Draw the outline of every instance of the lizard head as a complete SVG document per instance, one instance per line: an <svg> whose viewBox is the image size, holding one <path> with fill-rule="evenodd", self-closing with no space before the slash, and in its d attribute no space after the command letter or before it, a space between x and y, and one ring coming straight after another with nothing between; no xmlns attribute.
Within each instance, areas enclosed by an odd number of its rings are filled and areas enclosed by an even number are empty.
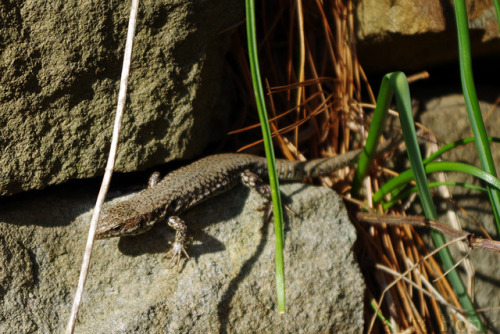
<svg viewBox="0 0 500 334"><path fill-rule="evenodd" d="M150 229L154 222L151 219L151 214L141 214L129 206L127 202L122 202L104 212L102 218L99 219L95 237L96 239L100 239L138 234L143 233Z"/></svg>

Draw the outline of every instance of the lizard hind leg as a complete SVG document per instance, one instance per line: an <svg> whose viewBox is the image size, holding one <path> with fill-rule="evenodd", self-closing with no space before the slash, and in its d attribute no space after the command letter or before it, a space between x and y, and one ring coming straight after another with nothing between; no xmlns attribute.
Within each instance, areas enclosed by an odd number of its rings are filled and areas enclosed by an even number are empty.
<svg viewBox="0 0 500 334"><path fill-rule="evenodd" d="M183 220L176 216L171 216L168 220L168 225L175 229L176 233L175 240L172 245L172 249L167 253L167 257L170 257L170 260L167 266L173 264L177 266L178 272L180 268L181 257L184 255L187 259L191 259L190 258L185 249L186 242L187 238L187 227Z"/></svg>
<svg viewBox="0 0 500 334"><path fill-rule="evenodd" d="M271 190L270 186L263 181L258 175L247 169L241 173L241 182L246 186L255 189L261 195L266 199L269 201L271 200Z"/></svg>
<svg viewBox="0 0 500 334"><path fill-rule="evenodd" d="M257 190L258 193L266 199L266 203L258 210L265 212L265 223L269 222L272 216L273 211L271 191L271 187L262 180L258 175L247 169L241 173L241 182L246 186ZM284 205L285 209L296 215L287 205Z"/></svg>

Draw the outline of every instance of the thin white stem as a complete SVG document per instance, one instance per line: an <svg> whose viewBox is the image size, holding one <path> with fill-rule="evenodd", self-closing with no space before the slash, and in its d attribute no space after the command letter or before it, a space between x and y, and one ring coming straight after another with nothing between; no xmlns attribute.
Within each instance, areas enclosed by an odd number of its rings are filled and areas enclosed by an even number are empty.
<svg viewBox="0 0 500 334"><path fill-rule="evenodd" d="M472 301L474 300L475 271L474 265L470 259L466 256L463 261L464 268L466 273L467 287L467 292ZM460 221L460 218L452 208L448 208L446 214L448 218L449 223L454 229L458 230L463 231ZM452 201L452 196L451 192L447 186L442 185L437 188L437 192L441 195L441 197ZM436 152L438 149L435 138L431 138L435 141L431 141L428 145L427 155L429 155ZM471 249L464 243L458 243L458 248L462 254L470 253ZM441 172L436 174L438 181L443 182L447 181L447 174ZM444 275L448 274L448 272L455 268L455 266L448 270Z"/></svg>
<svg viewBox="0 0 500 334"><path fill-rule="evenodd" d="M132 0L123 64L115 119L111 145L108 159L103 179L91 220L87 242L77 287L70 316L66 329L66 334L73 334L77 317L88 272L97 224L102 205L104 202L109 186L115 161L124 109L125 108L128 80L130 69L133 41L135 34L136 20L139 0Z"/></svg>

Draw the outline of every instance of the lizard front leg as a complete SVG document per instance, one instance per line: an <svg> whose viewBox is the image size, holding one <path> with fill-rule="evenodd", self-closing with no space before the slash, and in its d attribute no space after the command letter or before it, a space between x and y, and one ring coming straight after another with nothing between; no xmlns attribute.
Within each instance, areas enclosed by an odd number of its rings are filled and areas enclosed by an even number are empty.
<svg viewBox="0 0 500 334"><path fill-rule="evenodd" d="M168 225L173 228L176 232L175 240L172 245L172 249L166 255L171 257L168 266L173 263L179 268L183 253L188 260L190 258L185 249L185 246L187 238L187 227L184 221L179 216L170 216L168 219ZM270 219L272 213L271 196L271 188L257 175L249 170L246 170L241 173L241 179L243 184L249 187L256 189L267 201L266 205L263 207L266 212L266 222ZM154 175L150 178L150 186L155 186Z"/></svg>
<svg viewBox="0 0 500 334"><path fill-rule="evenodd" d="M167 256L171 255L171 259L167 266L174 262L177 266L177 270L179 270L182 254L184 254L188 260L190 258L185 249L185 246L187 238L187 227L183 220L177 216L172 216L168 218L168 225L172 227L172 228L176 230L176 234L174 243L172 244L172 248L167 254Z"/></svg>
<svg viewBox="0 0 500 334"><path fill-rule="evenodd" d="M241 182L246 186L255 189L260 195L264 197L267 201L261 209L261 210L265 211L265 222L268 222L270 220L272 213L272 201L271 190L270 186L263 181L258 175L249 170L244 170L241 174Z"/></svg>

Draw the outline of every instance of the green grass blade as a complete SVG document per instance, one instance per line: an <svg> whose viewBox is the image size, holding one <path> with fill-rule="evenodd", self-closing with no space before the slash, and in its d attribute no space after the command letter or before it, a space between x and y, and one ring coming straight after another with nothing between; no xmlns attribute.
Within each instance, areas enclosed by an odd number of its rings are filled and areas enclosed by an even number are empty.
<svg viewBox="0 0 500 334"><path fill-rule="evenodd" d="M458 140L445 145L444 145L431 155L427 158L423 160L424 165L436 159L442 155L446 152L456 147L475 142L473 137L469 137L467 138ZM399 187L391 191L391 203L396 199L398 200L406 196L400 195L400 191L405 191L404 187ZM500 143L500 138L494 137L488 137L488 141L493 142ZM384 210L391 206L392 204L388 206L384 205L383 204Z"/></svg>
<svg viewBox="0 0 500 334"><path fill-rule="evenodd" d="M393 91L390 85L389 78L384 75L377 99L377 103L368 134L365 146L358 162L358 167L355 173L353 180L351 193L357 198L363 179L367 172L375 153L377 144L385 124L386 117L390 106L393 94Z"/></svg>
<svg viewBox="0 0 500 334"><path fill-rule="evenodd" d="M407 152L419 191L420 199L426 216L435 216L434 218L428 217L426 218L436 219L437 214L436 214L430 191L427 183L427 179L424 168L421 156L415 129L414 125L409 88L405 75L400 72L390 73L390 81L395 91L395 95L402 128L403 136L406 144ZM439 247L441 245L435 245Z"/></svg>
<svg viewBox="0 0 500 334"><path fill-rule="evenodd" d="M275 227L275 260L277 299L279 313L285 313L285 282L284 269L283 248L284 244L283 227L283 217L280 193L270 129L268 121L263 89L260 75L257 48L254 0L246 0L246 20L249 58L253 85L262 131L269 173L269 179L272 192L272 197Z"/></svg>
<svg viewBox="0 0 500 334"><path fill-rule="evenodd" d="M384 325L388 327L391 331L398 332L394 327L390 321L385 318L383 314L379 311L376 310L378 309L376 305L372 300L370 303L370 305L374 312L377 312L377 316L384 324Z"/></svg>
<svg viewBox="0 0 500 334"><path fill-rule="evenodd" d="M471 175L480 179L490 186L500 190L500 180L496 177L475 166L459 162L439 161L441 162L431 162L425 165L425 172L426 174L438 172L459 172ZM397 188L406 185L415 179L412 169L403 172L394 178L385 183L373 196L373 202L378 203L382 201L384 196Z"/></svg>
<svg viewBox="0 0 500 334"><path fill-rule="evenodd" d="M484 170L492 175L496 176L496 172L489 144L476 93L472 70L467 14L464 0L455 0L455 15L457 24L460 68L461 82L466 106L473 134L475 139L476 147L481 165ZM500 235L500 191L489 187L488 192L498 230Z"/></svg>
<svg viewBox="0 0 500 334"><path fill-rule="evenodd" d="M429 182L429 187L432 188L442 186L458 186L466 188L483 192L487 195L487 190L486 188L467 183L461 182L447 181L442 182ZM406 198L419 190L416 186L405 190L406 191L398 192L397 196L392 197L389 201L382 202L382 206L384 210L387 210L404 198Z"/></svg>
<svg viewBox="0 0 500 334"><path fill-rule="evenodd" d="M446 152L449 151L454 148L470 143L475 142L474 137L469 137L467 138L458 140L442 146L435 152L428 157L429 158L424 159L423 163L425 164L429 162L434 160ZM496 137L487 137L487 140L490 142L500 143L500 138Z"/></svg>

